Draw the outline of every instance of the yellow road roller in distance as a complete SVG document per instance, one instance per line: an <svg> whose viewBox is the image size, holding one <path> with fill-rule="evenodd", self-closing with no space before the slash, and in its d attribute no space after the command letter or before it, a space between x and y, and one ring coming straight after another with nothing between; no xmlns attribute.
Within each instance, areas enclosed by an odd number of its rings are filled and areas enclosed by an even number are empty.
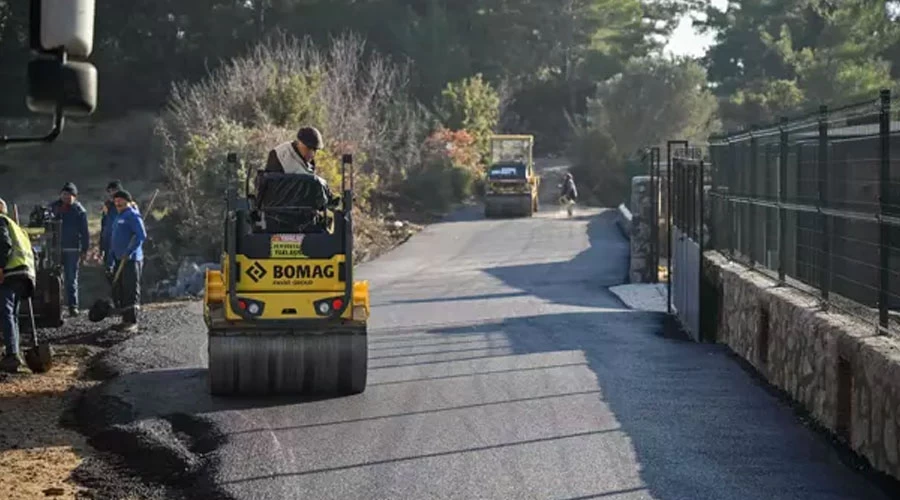
<svg viewBox="0 0 900 500"><path fill-rule="evenodd" d="M342 196L331 198L322 179L307 173L279 173L256 171L256 190L252 194L248 175L243 199L229 194L226 208L224 245L221 270L207 270L204 303L204 318L208 328L208 370L210 392L215 395L243 394L248 395L323 393L357 394L365 390L367 378L367 323L370 311L368 281L353 281L352 156L344 155L342 167Z"/></svg>
<svg viewBox="0 0 900 500"><path fill-rule="evenodd" d="M535 173L533 162L533 147L534 139L532 135L493 135L490 140L491 150L491 161L486 174L485 183L485 217L506 216L524 216L531 217L539 208L538 198L540 179Z"/></svg>

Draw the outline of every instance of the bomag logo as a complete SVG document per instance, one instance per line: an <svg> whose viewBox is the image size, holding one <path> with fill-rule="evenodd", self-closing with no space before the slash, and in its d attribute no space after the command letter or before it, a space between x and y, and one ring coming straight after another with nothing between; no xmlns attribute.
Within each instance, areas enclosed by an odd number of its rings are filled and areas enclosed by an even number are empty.
<svg viewBox="0 0 900 500"><path fill-rule="evenodd" d="M255 262L250 266L249 266L245 274L249 277L255 282L258 282L268 274L266 270L259 262Z"/></svg>
<svg viewBox="0 0 900 500"><path fill-rule="evenodd" d="M286 279L290 280L297 279L309 279L334 278L335 274L335 266L330 264L326 265L297 264L293 265L277 265L273 266L273 279L277 280Z"/></svg>

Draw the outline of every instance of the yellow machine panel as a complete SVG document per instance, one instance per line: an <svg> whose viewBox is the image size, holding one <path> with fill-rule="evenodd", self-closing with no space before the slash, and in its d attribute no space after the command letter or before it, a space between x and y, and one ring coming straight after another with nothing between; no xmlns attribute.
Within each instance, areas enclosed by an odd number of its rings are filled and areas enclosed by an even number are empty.
<svg viewBox="0 0 900 500"><path fill-rule="evenodd" d="M338 255L329 260L297 259L254 259L238 254L236 260L238 271L236 293L261 291L276 292L282 289L286 291L301 292L306 290L342 292L346 286L338 279L345 260L345 255ZM230 272L227 265L227 259L224 259L225 264L223 268L226 274Z"/></svg>
<svg viewBox="0 0 900 500"><path fill-rule="evenodd" d="M260 310L257 317L264 320L271 319L282 319L313 318L322 313L315 308L317 304L328 301L332 309L341 309L343 287L332 291L312 291L298 294L291 288L290 293L280 292L238 292L238 306L246 309L256 303ZM227 277L217 270L206 270L206 290L204 298L207 320L209 322L208 309L211 304L220 304L224 312L224 319L233 322L243 321L241 315L233 309L226 299L225 284ZM351 307L347 308L341 316L343 320L366 321L370 314L370 302L368 288L368 281L354 281Z"/></svg>

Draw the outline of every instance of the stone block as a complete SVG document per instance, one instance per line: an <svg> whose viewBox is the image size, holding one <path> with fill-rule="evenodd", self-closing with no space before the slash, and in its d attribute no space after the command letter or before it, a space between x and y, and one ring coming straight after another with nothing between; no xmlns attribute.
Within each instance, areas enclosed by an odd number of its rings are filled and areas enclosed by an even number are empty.
<svg viewBox="0 0 900 500"><path fill-rule="evenodd" d="M703 264L705 279L722 290L715 338L751 364L773 384L784 390L805 407L817 421L834 432L838 432L840 407L849 405L849 444L858 453L866 457L876 469L900 479L900 338L875 335L874 327L851 317L834 312L822 311L814 298L786 287L777 287L775 282L757 272L731 262L717 252L706 252ZM840 401L839 359L847 360L850 370L850 392L848 401ZM760 319L766 310L768 329L761 328ZM760 357L760 349L766 349L767 356Z"/></svg>

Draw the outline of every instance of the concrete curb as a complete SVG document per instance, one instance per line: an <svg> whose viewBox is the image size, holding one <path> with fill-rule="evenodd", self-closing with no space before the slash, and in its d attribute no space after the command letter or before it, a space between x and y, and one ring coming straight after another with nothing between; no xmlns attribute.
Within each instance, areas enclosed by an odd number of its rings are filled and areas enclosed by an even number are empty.
<svg viewBox="0 0 900 500"><path fill-rule="evenodd" d="M645 311L666 313L667 311L665 284L628 284L610 287L609 290L631 309Z"/></svg>

